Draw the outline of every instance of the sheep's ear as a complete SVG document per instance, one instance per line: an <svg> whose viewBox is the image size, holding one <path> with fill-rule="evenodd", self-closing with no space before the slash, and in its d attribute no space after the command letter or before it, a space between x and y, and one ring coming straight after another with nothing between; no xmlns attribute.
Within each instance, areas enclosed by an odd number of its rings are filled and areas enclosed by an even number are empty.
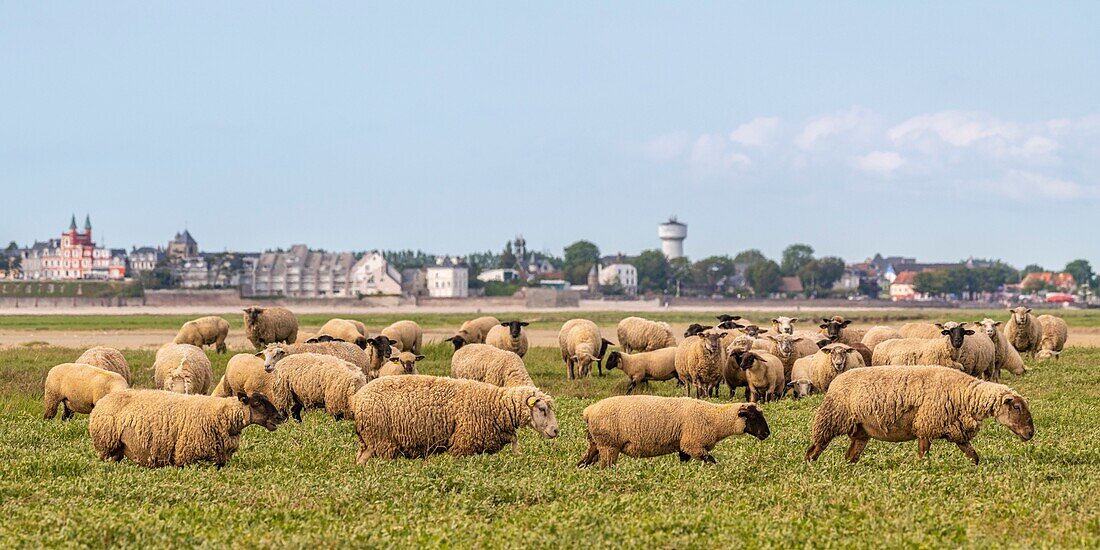
<svg viewBox="0 0 1100 550"><path fill-rule="evenodd" d="M798 318L793 318L789 321L792 323L798 322L801 320Z"/></svg>
<svg viewBox="0 0 1100 550"><path fill-rule="evenodd" d="M387 359L391 362L398 363L400 362L400 357L396 356L392 356Z"/></svg>
<svg viewBox="0 0 1100 550"><path fill-rule="evenodd" d="M1003 404L1008 405L1012 403L1014 399L1014 395L1008 394L1003 399Z"/></svg>
<svg viewBox="0 0 1100 550"><path fill-rule="evenodd" d="M791 381L786 383L786 386L789 387L794 387L795 383L793 380Z"/></svg>
<svg viewBox="0 0 1100 550"><path fill-rule="evenodd" d="M761 334L766 333L769 331L766 329L758 329L758 333Z"/></svg>
<svg viewBox="0 0 1100 550"><path fill-rule="evenodd" d="M823 329L827 329L829 325L827 324L829 323L824 323L820 325L819 324L819 328Z"/></svg>
<svg viewBox="0 0 1100 550"><path fill-rule="evenodd" d="M520 322L519 325L522 326L529 326L530 323L528 322Z"/></svg>
<svg viewBox="0 0 1100 550"><path fill-rule="evenodd" d="M777 341L776 337L773 335L769 335L764 338L766 338L772 341Z"/></svg>
<svg viewBox="0 0 1100 550"><path fill-rule="evenodd" d="M999 321L996 321L992 324L995 326L999 326L1003 323Z"/></svg>
<svg viewBox="0 0 1100 550"><path fill-rule="evenodd" d="M500 326L509 327L511 323L509 322L502 322L501 321Z"/></svg>
<svg viewBox="0 0 1100 550"><path fill-rule="evenodd" d="M1030 313L1032 312L1032 308L1026 308L1026 313Z"/></svg>
<svg viewBox="0 0 1100 550"><path fill-rule="evenodd" d="M572 355L570 359L573 361L579 361L579 356L574 354L575 355Z"/></svg>
<svg viewBox="0 0 1100 550"><path fill-rule="evenodd" d="M791 340L793 342L803 341L805 339L801 336L794 336L796 337L792 337Z"/></svg>
<svg viewBox="0 0 1100 550"><path fill-rule="evenodd" d="M771 321L772 323L777 324L778 324L778 318L773 318Z"/></svg>
<svg viewBox="0 0 1100 550"><path fill-rule="evenodd" d="M255 353L254 356L260 358L264 358L264 351L262 351Z"/></svg>
<svg viewBox="0 0 1100 550"><path fill-rule="evenodd" d="M527 399L526 403L529 408L534 408L538 401L538 398L535 396L531 396Z"/></svg>
<svg viewBox="0 0 1100 550"><path fill-rule="evenodd" d="M399 342L395 341L397 340L389 339L389 344L391 345L395 345Z"/></svg>
<svg viewBox="0 0 1100 550"><path fill-rule="evenodd" d="M943 329L945 330L941 330L941 334L944 335L948 335L950 334L950 330L949 330Z"/></svg>
<svg viewBox="0 0 1100 550"><path fill-rule="evenodd" d="M415 358L416 361L419 361L424 359L426 357L423 355L416 355Z"/></svg>
<svg viewBox="0 0 1100 550"><path fill-rule="evenodd" d="M964 335L971 335L975 334L975 331L973 330L968 329L964 331Z"/></svg>
<svg viewBox="0 0 1100 550"><path fill-rule="evenodd" d="M851 321L853 320L845 320L841 325L843 326L841 327L846 327L853 322Z"/></svg>
<svg viewBox="0 0 1100 550"><path fill-rule="evenodd" d="M831 319L827 318L822 318L823 323L827 324L831 322Z"/></svg>
<svg viewBox="0 0 1100 550"><path fill-rule="evenodd" d="M821 351L828 355L831 354L834 348L829 348L824 347L820 348L820 352Z"/></svg>
<svg viewBox="0 0 1100 550"><path fill-rule="evenodd" d="M249 397L246 393L242 392L238 392L236 396L239 400L241 402L247 404L249 399Z"/></svg>

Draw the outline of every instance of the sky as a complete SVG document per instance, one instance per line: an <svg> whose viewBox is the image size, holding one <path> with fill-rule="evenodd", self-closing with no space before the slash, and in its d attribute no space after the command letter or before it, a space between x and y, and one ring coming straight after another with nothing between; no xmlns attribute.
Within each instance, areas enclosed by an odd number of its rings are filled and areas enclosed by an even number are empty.
<svg viewBox="0 0 1100 550"><path fill-rule="evenodd" d="M0 240L24 244L60 235L72 215L90 214L98 241L116 248L163 243L186 226L205 250L260 250L300 243L329 250L414 249L453 254L494 249L521 233L531 249L554 251L578 239L592 240L606 255L658 248L657 224L674 214L689 227L684 251L694 259L756 247L774 258L792 241L854 262L879 252L936 261L989 257L1056 268L1079 256L1100 262L1097 215L1100 191L1100 3L938 2L692 2L311 3L247 2L3 2L0 8Z"/></svg>

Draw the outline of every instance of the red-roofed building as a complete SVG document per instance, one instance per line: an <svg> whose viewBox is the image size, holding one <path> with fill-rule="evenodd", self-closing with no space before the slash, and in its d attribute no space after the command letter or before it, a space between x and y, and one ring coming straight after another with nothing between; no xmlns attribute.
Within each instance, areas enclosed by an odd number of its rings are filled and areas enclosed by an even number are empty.
<svg viewBox="0 0 1100 550"><path fill-rule="evenodd" d="M37 242L24 254L23 263L24 276L28 279L46 279L50 280L65 279L107 279L116 280L123 279L126 274L125 250L115 250L97 247L92 238L92 229L89 216L84 223L84 231L79 231L74 214L67 230L61 234L61 238L42 242Z"/></svg>
<svg viewBox="0 0 1100 550"><path fill-rule="evenodd" d="M904 271L898 274L890 286L890 296L892 301L903 301L912 300L918 298L919 294L914 287L915 279L917 272L913 271Z"/></svg>
<svg viewBox="0 0 1100 550"><path fill-rule="evenodd" d="M788 277L782 277L778 292L787 293L802 293L804 289L800 278L795 276Z"/></svg>
<svg viewBox="0 0 1100 550"><path fill-rule="evenodd" d="M1056 273L1050 272L1034 272L1026 275L1020 283L1020 287L1025 291L1030 291L1053 287L1064 292L1070 292L1076 288L1077 283L1073 275L1067 272Z"/></svg>

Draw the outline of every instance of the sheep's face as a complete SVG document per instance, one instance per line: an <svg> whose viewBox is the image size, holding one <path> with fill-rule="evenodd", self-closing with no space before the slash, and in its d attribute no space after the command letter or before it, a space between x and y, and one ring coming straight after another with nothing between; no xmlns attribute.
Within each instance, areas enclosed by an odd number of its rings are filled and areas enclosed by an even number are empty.
<svg viewBox="0 0 1100 550"><path fill-rule="evenodd" d="M559 427L553 407L553 402L549 397L540 394L527 398L527 405L530 409L531 413L531 424L534 429L546 438L556 438L559 433Z"/></svg>
<svg viewBox="0 0 1100 550"><path fill-rule="evenodd" d="M1020 307L1008 310L1011 312L1016 324L1023 326L1027 324L1030 320L1032 308Z"/></svg>
<svg viewBox="0 0 1100 550"><path fill-rule="evenodd" d="M454 347L454 350L457 351L466 344L466 339L460 335L457 335L445 341L451 342Z"/></svg>
<svg viewBox="0 0 1100 550"><path fill-rule="evenodd" d="M416 362L424 359L424 355L414 355L409 352L404 352L395 356L391 356L388 360L396 365L400 365L405 375L406 374L416 374Z"/></svg>
<svg viewBox="0 0 1100 550"><path fill-rule="evenodd" d="M1052 350L1044 350L1046 349L1038 351L1035 357L1039 360L1056 360L1060 358L1060 352Z"/></svg>
<svg viewBox="0 0 1100 550"><path fill-rule="evenodd" d="M761 334L769 332L765 329L761 329L758 325L748 325L743 327L740 327L740 331L746 335L752 338L758 338ZM719 325L720 328L726 328L728 327L723 327Z"/></svg>
<svg viewBox="0 0 1100 550"><path fill-rule="evenodd" d="M716 319L723 323L728 322L732 322L737 321L743 318L739 316L723 314L716 317Z"/></svg>
<svg viewBox="0 0 1100 550"><path fill-rule="evenodd" d="M238 399L244 404L249 406L251 418L251 423L259 425L270 431L275 431L277 426L286 421L286 415L279 411L267 397L259 393L255 393L250 396L243 393L238 393Z"/></svg>
<svg viewBox="0 0 1100 550"><path fill-rule="evenodd" d="M779 333L793 334L794 330L793 323L798 322L799 318L782 317L772 318L773 328Z"/></svg>
<svg viewBox="0 0 1100 550"><path fill-rule="evenodd" d="M388 358L392 355L392 345L396 344L396 342L384 336L378 336L378 337L367 339L366 343L374 348L379 357ZM456 350L461 346L456 345Z"/></svg>
<svg viewBox="0 0 1100 550"><path fill-rule="evenodd" d="M721 339L728 333L724 332L718 333L706 333L700 336L703 338L704 348L707 353L713 353L718 352L721 348Z"/></svg>
<svg viewBox="0 0 1100 550"><path fill-rule="evenodd" d="M751 370L755 363L757 358L754 353L743 353L738 363L741 370L746 371Z"/></svg>
<svg viewBox="0 0 1100 550"><path fill-rule="evenodd" d="M572 360L577 367L579 368L580 374L583 377L588 375L591 369L593 363L600 359L591 353L584 351L580 351L572 356Z"/></svg>
<svg viewBox="0 0 1100 550"><path fill-rule="evenodd" d="M1007 427L1023 441L1029 441L1034 435L1035 431L1032 416L1026 399L1015 392L1010 392L1002 398L1001 406L996 408L995 415L996 420Z"/></svg>
<svg viewBox="0 0 1100 550"><path fill-rule="evenodd" d="M509 333L512 339L516 339L521 336L522 328L530 324L527 322L523 322L516 320L508 322L502 322L501 325L509 328Z"/></svg>
<svg viewBox="0 0 1100 550"><path fill-rule="evenodd" d="M1001 323L988 318L986 318L974 324L980 327L980 330L993 340L995 343L998 338L997 331L998 333L998 327Z"/></svg>
<svg viewBox="0 0 1100 550"><path fill-rule="evenodd" d="M759 407L752 403L740 405L737 415L744 423L744 428L743 432L751 435L761 440L766 439L770 434L770 429L764 416Z"/></svg>
<svg viewBox="0 0 1100 550"><path fill-rule="evenodd" d="M746 326L740 324L735 321L722 321L716 327L725 330L739 330L747 328Z"/></svg>
<svg viewBox="0 0 1100 550"><path fill-rule="evenodd" d="M270 373L274 371L276 364L287 356L288 354L286 349L280 346L274 345L270 345L261 352L257 353L257 357L262 357L264 360L264 371Z"/></svg>
<svg viewBox="0 0 1100 550"><path fill-rule="evenodd" d="M952 347L956 349L960 348L963 344L965 336L973 335L976 332L965 328L965 323L962 323L955 326L941 330L941 334L948 337Z"/></svg>
<svg viewBox="0 0 1100 550"><path fill-rule="evenodd" d="M849 325L852 321L838 317L834 317L830 319L823 319L823 322L820 326L831 341L835 341L840 338L841 331Z"/></svg>
<svg viewBox="0 0 1100 550"><path fill-rule="evenodd" d="M859 353L851 347L841 344L831 344L820 349L829 356L830 362L835 371L839 373L845 371L847 367L849 355L852 353Z"/></svg>
<svg viewBox="0 0 1100 550"><path fill-rule="evenodd" d="M253 306L248 308L244 309L244 313L246 324L255 324L264 310L263 308Z"/></svg>
<svg viewBox="0 0 1100 550"><path fill-rule="evenodd" d="M621 352L615 351L608 356L606 366L605 364L607 370L611 370L619 367L621 359Z"/></svg>
<svg viewBox="0 0 1100 550"><path fill-rule="evenodd" d="M808 396L812 393L813 387L811 381L808 379L795 379L787 383L788 388L790 388L792 395L795 399Z"/></svg>
<svg viewBox="0 0 1100 550"><path fill-rule="evenodd" d="M789 334L772 335L766 337L776 343L777 350L782 358L790 358L794 351L794 343L801 340L800 336L792 338Z"/></svg>
<svg viewBox="0 0 1100 550"><path fill-rule="evenodd" d="M707 330L715 327L702 325L697 323L692 323L687 329L684 334L685 338L698 335L703 333Z"/></svg>

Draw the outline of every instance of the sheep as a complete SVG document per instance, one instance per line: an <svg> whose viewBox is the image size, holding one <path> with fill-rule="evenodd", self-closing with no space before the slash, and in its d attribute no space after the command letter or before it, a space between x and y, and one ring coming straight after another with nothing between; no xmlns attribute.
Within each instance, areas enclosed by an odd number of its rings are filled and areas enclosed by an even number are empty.
<svg viewBox="0 0 1100 550"><path fill-rule="evenodd" d="M200 348L213 344L217 353L227 353L225 341L228 335L230 326L227 320L218 316L207 316L184 323L173 340L177 344L190 344Z"/></svg>
<svg viewBox="0 0 1100 550"><path fill-rule="evenodd" d="M116 349L103 346L95 346L83 352L75 362L90 365L119 374L125 379L128 384L131 383L131 373L126 360L122 353Z"/></svg>
<svg viewBox="0 0 1100 550"><path fill-rule="evenodd" d="M369 376L376 369L370 350L360 349L357 345L340 340L332 340L291 344L269 344L260 352L255 355L263 357L265 366L270 371L279 361L288 356L301 353L315 353L337 357L355 366L365 374ZM377 366L381 367L381 361Z"/></svg>
<svg viewBox="0 0 1100 550"><path fill-rule="evenodd" d="M679 383L681 382L675 367L676 347L665 347L657 350L632 354L623 353L618 351L611 352L607 360L607 370L620 368L630 381L625 393L629 394L640 383L648 384L650 380L663 381L674 379Z"/></svg>
<svg viewBox="0 0 1100 550"><path fill-rule="evenodd" d="M869 439L894 442L918 440L918 457L923 457L929 449L933 439L945 439L954 443L976 466L980 457L969 443L981 428L984 420L991 417L1007 427L1025 442L1034 436L1034 426L1027 400L1006 385L978 380L961 372L939 366L915 366L902 369L891 367L870 367L844 373L833 382L814 418L810 446L806 454L807 461L815 461L835 437L846 433L852 441L845 458L854 464L858 460Z"/></svg>
<svg viewBox="0 0 1100 550"><path fill-rule="evenodd" d="M953 326L957 324L952 322L942 323L911 322L902 324L897 331L899 335L898 339L903 338L919 338L930 339L939 337L946 324L950 324Z"/></svg>
<svg viewBox="0 0 1100 550"><path fill-rule="evenodd" d="M854 343L849 345L852 349L858 352L862 359L865 365L870 365L872 362L873 354L871 350L865 345L860 342Z"/></svg>
<svg viewBox="0 0 1100 550"><path fill-rule="evenodd" d="M755 337L755 332L759 330L759 327L748 323L747 321L743 323L737 322L743 318L739 316L721 315L716 318L720 321L716 328L717 328L729 331L736 330L743 330L753 326L753 332L752 336Z"/></svg>
<svg viewBox="0 0 1100 550"><path fill-rule="evenodd" d="M98 402L90 417L88 429L94 447L100 460L118 462L125 456L138 465L146 467L183 466L203 461L213 461L220 469L238 449L241 431L253 423L273 432L286 419L263 394L241 395L234 398L223 398L200 395L186 395L156 390L126 389L110 393Z"/></svg>
<svg viewBox="0 0 1100 550"><path fill-rule="evenodd" d="M1038 348L1037 359L1059 359L1066 342L1068 334L1068 328L1067 324L1063 319L1050 315L1040 315L1037 319L1042 329L1042 335Z"/></svg>
<svg viewBox="0 0 1100 550"><path fill-rule="evenodd" d="M704 333L708 330L715 328L712 326L702 325L698 323L693 323L688 326L684 334L685 339L686 338Z"/></svg>
<svg viewBox="0 0 1100 550"><path fill-rule="evenodd" d="M787 385L794 399L798 399L802 397L806 397L814 393L814 389L812 379L813 367L816 360L815 356L807 356L798 359L794 362Z"/></svg>
<svg viewBox="0 0 1100 550"><path fill-rule="evenodd" d="M766 402L780 399L784 394L785 388L784 369L782 361L774 355L754 350L746 351L740 361L740 368L745 373L748 384L748 400L752 402Z"/></svg>
<svg viewBox="0 0 1100 550"><path fill-rule="evenodd" d="M995 381L999 380L1001 370L1007 370L1017 376L1023 376L1026 371L1024 363L1019 353L1008 341L1002 332L997 328L1001 322L986 318L974 324L979 326L980 330L986 334L995 345L995 366L993 370L991 379Z"/></svg>
<svg viewBox="0 0 1100 550"><path fill-rule="evenodd" d="M766 350L776 356L782 361L784 368L784 377L786 381L790 381L794 362L803 357L816 354L819 348L812 342L800 336L793 336L787 333L780 333L772 335L767 335L766 340L772 342L771 350Z"/></svg>
<svg viewBox="0 0 1100 550"><path fill-rule="evenodd" d="M601 351L606 348L597 325L591 321L583 319L573 319L564 323L559 333L559 344L561 356L567 367L567 376L570 380L575 379L577 369L581 378L588 376L594 362L600 367L599 361L602 356ZM602 377L602 366L598 372Z"/></svg>
<svg viewBox="0 0 1100 550"><path fill-rule="evenodd" d="M516 430L529 425L546 438L556 438L559 432L553 400L533 386L503 387L476 381L417 375L382 378L374 381L361 388L353 400L356 436L361 444L356 463L365 465L371 458L394 459L400 457L417 458L445 452L453 456L466 456L482 453L495 453L510 443L514 452L519 452Z"/></svg>
<svg viewBox="0 0 1100 550"><path fill-rule="evenodd" d="M678 345L675 360L675 369L680 379L685 385L686 396L690 396L692 387L695 389L695 398L701 398L716 393L718 386L723 380L723 370L727 365L729 357L721 341L728 334L724 332L707 332L684 340Z"/></svg>
<svg viewBox="0 0 1100 550"><path fill-rule="evenodd" d="M794 323L800 321L800 318L782 317L777 317L772 319L772 326L776 334L783 333L793 335L795 331L794 327Z"/></svg>
<svg viewBox="0 0 1100 550"><path fill-rule="evenodd" d="M228 362L223 376L211 394L216 397L230 397L243 393L249 395L260 393L266 396L274 397L275 393L274 387L275 379L273 363L271 369L267 369L265 365L265 358L249 353L235 354Z"/></svg>
<svg viewBox="0 0 1100 550"><path fill-rule="evenodd" d="M479 343L484 343L486 335L492 327L501 324L497 318L490 316L484 316L464 322L454 337L446 340L452 343L456 351L466 344Z"/></svg>
<svg viewBox="0 0 1100 550"><path fill-rule="evenodd" d="M380 334L396 342L395 346L401 351L406 351L417 355L422 350L423 330L416 322L409 320L402 320L394 323L383 329Z"/></svg>
<svg viewBox="0 0 1100 550"><path fill-rule="evenodd" d="M198 347L188 344L166 344L157 351L153 367L154 371L154 385L156 389L161 389L178 393L193 394L206 394L210 389L213 382L213 375L210 361L204 352Z"/></svg>
<svg viewBox="0 0 1100 550"><path fill-rule="evenodd" d="M458 379L469 379L504 387L527 386L535 385L525 367L523 360L515 353L497 348L487 344L473 344L463 347L453 354L451 366L451 377Z"/></svg>
<svg viewBox="0 0 1100 550"><path fill-rule="evenodd" d="M718 462L710 453L719 442L733 435L749 434L760 440L766 439L771 433L760 407L752 403L729 404L719 405L693 399L635 395L609 397L586 407L582 413L587 427L588 448L576 466L583 468L598 462L602 469L615 465L620 453L637 458L645 458L677 453L681 462L695 459L707 464L714 464Z"/></svg>
<svg viewBox="0 0 1100 550"><path fill-rule="evenodd" d="M676 340L668 323L653 321L639 317L633 316L622 319L618 324L616 330L619 345L625 353L647 352L676 346Z"/></svg>
<svg viewBox="0 0 1100 550"><path fill-rule="evenodd" d="M392 340L385 336L380 335L376 337L367 339L367 346L366 351L368 358L367 368L363 369L369 381L378 377L378 373L392 355L396 341Z"/></svg>
<svg viewBox="0 0 1100 550"><path fill-rule="evenodd" d="M285 308L277 307L263 308L255 306L244 309L244 325L246 337L258 351L270 343L284 342L290 344L295 343L298 330L298 321L294 314Z"/></svg>
<svg viewBox="0 0 1100 550"><path fill-rule="evenodd" d="M821 334L825 335L831 342L849 345L860 343L867 330L861 329L848 328L852 321L839 316L834 316L830 318L823 318L823 322L820 326Z"/></svg>
<svg viewBox="0 0 1100 550"><path fill-rule="evenodd" d="M491 328L487 334L485 340L485 344L504 350L512 352L521 357L525 356L529 348L528 337L523 331L523 327L528 326L528 322L515 320L507 322L503 322Z"/></svg>
<svg viewBox="0 0 1100 550"><path fill-rule="evenodd" d="M831 344L824 347L812 357L810 379L813 388L819 392L826 392L834 379L848 370L865 367L866 366L858 352L846 344Z"/></svg>
<svg viewBox="0 0 1100 550"><path fill-rule="evenodd" d="M1032 308L1018 307L1009 310L1012 314L1004 328L1004 333L1007 339L1018 352L1034 359L1042 340L1043 328L1034 315L1031 314Z"/></svg>
<svg viewBox="0 0 1100 550"><path fill-rule="evenodd" d="M756 344L763 340L754 340L746 335L739 335L727 344L725 348L727 359L723 366L721 375L729 390L729 398L733 400L736 389L742 387L746 388L745 393L747 400L750 392L747 375L740 367L740 363L745 353L756 348Z"/></svg>
<svg viewBox="0 0 1100 550"><path fill-rule="evenodd" d="M379 370L378 377L400 375L413 375L418 374L416 367L416 362L424 359L424 355L415 355L407 350L396 355L389 357L388 362Z"/></svg>
<svg viewBox="0 0 1100 550"><path fill-rule="evenodd" d="M889 340L878 345L873 354L872 365L939 365L961 370L965 367L960 362L960 349L963 345L964 337L975 334L973 330L966 329L964 323L940 330L944 338L931 339L915 338L908 338Z"/></svg>
<svg viewBox="0 0 1100 550"><path fill-rule="evenodd" d="M365 326L362 332L359 327L360 323L345 319L333 318L324 323L318 332L318 337L323 336L327 336L347 342L351 342L361 349L365 349L367 337L365 333Z"/></svg>
<svg viewBox="0 0 1100 550"><path fill-rule="evenodd" d="M868 329L860 342L873 352L874 348L880 343L887 340L903 338L900 332L896 329L892 327L879 325Z"/></svg>
<svg viewBox="0 0 1100 550"><path fill-rule="evenodd" d="M272 401L279 410L284 412L288 411L296 421L301 422L301 412L305 409L322 408L337 421L351 417L352 406L350 401L355 392L367 382L366 376L355 366L334 356L311 353L293 354L279 361L276 369Z"/></svg>
<svg viewBox="0 0 1100 550"><path fill-rule="evenodd" d="M111 392L128 388L129 384L120 374L90 365L78 363L64 363L51 368L46 377L44 391L44 402L45 408L43 418L48 421L56 416L59 404L62 408L61 420L69 420L75 413L88 414L100 399Z"/></svg>

